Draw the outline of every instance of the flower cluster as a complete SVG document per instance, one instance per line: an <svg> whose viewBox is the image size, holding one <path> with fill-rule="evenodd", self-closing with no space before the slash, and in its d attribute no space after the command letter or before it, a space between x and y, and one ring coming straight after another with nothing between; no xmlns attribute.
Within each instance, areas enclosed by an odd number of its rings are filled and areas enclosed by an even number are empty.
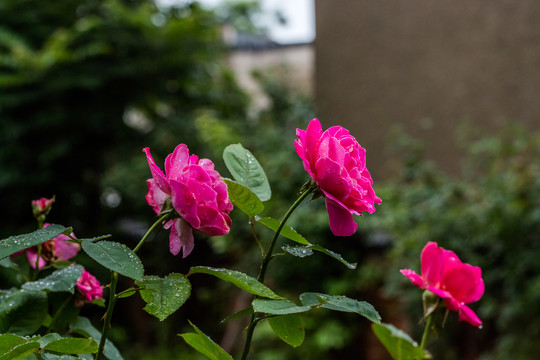
<svg viewBox="0 0 540 360"><path fill-rule="evenodd" d="M351 236L357 229L357 225L353 219L352 215L361 215L364 210L372 214L375 210L375 203L379 204L383 201L376 196L372 186L373 182L370 174L366 166L366 151L358 143L348 130L339 126L335 126L323 131L319 119L313 119L309 124L306 130L297 129L297 139L294 144L297 153L302 160L304 168L318 186L326 201L326 206L329 216L329 223L331 231L337 236Z"/></svg>
<svg viewBox="0 0 540 360"><path fill-rule="evenodd" d="M457 255L453 252L440 247L434 242L428 242L421 254L421 276L416 273L412 270L406 269L401 270L401 273L409 278L411 282L422 289L426 289L442 298L450 311L459 311L459 320L465 321L474 326L479 327L483 324L474 311L464 304L474 302L480 299L484 292L484 283L481 276L481 268L461 262Z"/></svg>
<svg viewBox="0 0 540 360"><path fill-rule="evenodd" d="M180 144L175 149L173 153L168 155L165 162L165 173L157 166L150 153L149 148L143 148L153 177L147 180L148 190L146 197L147 202L158 215L164 209L164 205L168 200L180 217L169 221L165 225L166 230L170 228L169 245L172 254L177 255L182 249L184 258L191 252L194 246L193 230L212 236L225 235L230 231L231 220L228 214L234 208L228 197L227 186L214 167L213 162L207 159L200 159L195 155L189 155L189 151L186 145Z"/></svg>

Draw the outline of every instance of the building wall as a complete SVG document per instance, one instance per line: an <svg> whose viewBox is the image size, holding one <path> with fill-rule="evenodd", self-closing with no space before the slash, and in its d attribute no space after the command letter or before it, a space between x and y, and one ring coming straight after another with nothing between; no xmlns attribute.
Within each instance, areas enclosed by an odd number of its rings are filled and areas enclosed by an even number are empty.
<svg viewBox="0 0 540 360"><path fill-rule="evenodd" d="M398 123L407 133L425 139L427 156L442 168L454 173L459 167L461 158L455 138L456 130L461 123L468 122L487 131L496 130L509 121L518 121L532 128L540 125L540 2L533 0L455 0L451 1L399 0L316 0L316 27L315 56L316 100L321 120L326 126L338 124L348 127L368 152L368 165L374 177L392 176L393 159L388 148L395 140L389 133Z"/></svg>
<svg viewBox="0 0 540 360"><path fill-rule="evenodd" d="M268 105L268 101L257 81L252 75L254 71L269 72L293 88L301 92L308 94L313 94L314 51L311 42L306 44L286 45L277 45L273 47L262 49L237 49L230 52L228 56L228 63L235 73L238 83L251 95L254 109L260 109Z"/></svg>

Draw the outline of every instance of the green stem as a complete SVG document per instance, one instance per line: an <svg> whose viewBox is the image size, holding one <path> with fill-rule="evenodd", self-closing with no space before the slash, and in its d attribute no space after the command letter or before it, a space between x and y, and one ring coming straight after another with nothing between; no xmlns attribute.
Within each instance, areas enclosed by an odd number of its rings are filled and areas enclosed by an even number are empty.
<svg viewBox="0 0 540 360"><path fill-rule="evenodd" d="M104 323L99 346L98 351L96 355L95 360L101 360L103 353L108 332L109 332L111 319L115 304L118 298L116 294L116 288L118 280L118 272L111 272L111 279L109 295L109 301L108 305L107 310L104 316ZM160 226L171 217L172 217L176 214L173 212L167 212L158 219L149 229L137 245L133 250L134 254L138 251L153 231Z"/></svg>
<svg viewBox="0 0 540 360"><path fill-rule="evenodd" d="M110 327L111 317L112 319L112 314L117 298L115 295L118 278L118 273L113 271L111 274L111 280L109 292L109 301L108 305L107 310L104 317L104 323L103 327L100 341L98 351L96 355L95 360L101 360L104 350L105 345Z"/></svg>
<svg viewBox="0 0 540 360"><path fill-rule="evenodd" d="M168 219L168 217L172 216L174 216L170 214L174 214L172 212L168 212L159 218L149 229L137 245L133 250L135 254L142 246L152 232L159 226L161 226L164 221Z"/></svg>
<svg viewBox="0 0 540 360"><path fill-rule="evenodd" d="M39 261L41 257L42 249L42 244L38 244L37 247L37 255L35 263L33 269L32 267L30 268L31 272L31 276L30 277L32 281L35 281L39 272Z"/></svg>
<svg viewBox="0 0 540 360"><path fill-rule="evenodd" d="M259 275L257 279L259 282L263 283L268 265L272 257L274 248L281 231L285 224L287 220L294 211L306 197L317 188L314 186L306 189L291 206L282 219L273 237L269 248L267 252L264 256ZM253 334L256 326L261 319L257 319L254 313L251 318L250 323L247 330L246 338L242 355L241 360L246 360L248 355L251 344Z"/></svg>
<svg viewBox="0 0 540 360"><path fill-rule="evenodd" d="M267 253L264 257L260 272L258 277L258 281L262 283L264 282L265 274L269 263L272 258L274 248L281 231L285 224L287 220L294 211L307 196L313 192L317 188L313 187L310 187L302 193L289 209L282 219L274 235Z"/></svg>
<svg viewBox="0 0 540 360"><path fill-rule="evenodd" d="M49 325L47 329L47 333L50 333L54 326L57 320L60 316L62 312L68 304L72 302L73 300L73 296L68 296L65 301L64 301L56 312Z"/></svg>
<svg viewBox="0 0 540 360"><path fill-rule="evenodd" d="M429 336L432 324L432 320L433 318L431 314L427 319L424 331L421 342L420 347L423 350L425 350Z"/></svg>
<svg viewBox="0 0 540 360"><path fill-rule="evenodd" d="M264 250L262 245L255 231L255 226L256 220L252 218L250 218L250 224L251 232L259 248L260 254L262 259L264 256Z"/></svg>

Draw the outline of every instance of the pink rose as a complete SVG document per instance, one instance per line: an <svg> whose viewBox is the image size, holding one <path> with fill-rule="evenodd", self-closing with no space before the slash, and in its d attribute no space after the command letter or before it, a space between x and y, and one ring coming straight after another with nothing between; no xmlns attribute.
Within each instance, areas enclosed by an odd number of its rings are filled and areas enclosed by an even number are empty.
<svg viewBox="0 0 540 360"><path fill-rule="evenodd" d="M31 203L34 215L47 214L55 200L55 198L48 199L43 197L37 200L32 200L32 202Z"/></svg>
<svg viewBox="0 0 540 360"><path fill-rule="evenodd" d="M77 281L76 284L79 291L87 302L91 302L94 300L99 299L103 297L103 286L101 286L99 281L92 275L83 268L83 273Z"/></svg>
<svg viewBox="0 0 540 360"><path fill-rule="evenodd" d="M194 246L193 235L193 229L208 235L225 235L230 231L231 220L228 214L234 208L228 197L227 187L220 175L214 168L214 164L209 159L200 159L195 155L189 155L189 151L186 145L180 144L175 149L173 153L168 155L165 162L165 174L155 163L148 148L144 148L152 175L151 179L147 180L148 186L147 202L159 215L165 202L170 199L173 207L180 216L180 218L168 221L164 227L171 230L169 238L170 242L170 250L173 255L177 255L182 248L184 258L191 252Z"/></svg>
<svg viewBox="0 0 540 360"><path fill-rule="evenodd" d="M335 236L351 236L357 229L357 225L354 221L352 215L362 215L362 211L367 211L372 214L375 210L374 203L382 203L381 199L375 195L370 174L366 167L366 152L346 129L338 126L334 126L323 132L319 119L313 119L309 124L306 130L297 129L297 139L295 143L296 152L302 160L305 169L318 186L325 198L329 219L330 228Z"/></svg>
<svg viewBox="0 0 540 360"><path fill-rule="evenodd" d="M80 245L71 241L67 235L61 234L56 237L42 244L41 255L38 262L38 268L40 269L48 264L60 261L66 261L77 255L77 254L80 249ZM31 267L35 268L38 254L38 249L36 245L32 247L14 254L11 256L17 256L25 252ZM50 225L49 223L45 223L42 228L44 228ZM75 234L71 233L71 237L75 238Z"/></svg>
<svg viewBox="0 0 540 360"><path fill-rule="evenodd" d="M433 242L428 242L424 248L421 255L421 276L411 270L405 269L401 270L401 273L409 278L411 282L422 289L426 289L442 298L450 311L459 311L459 320L467 322L474 326L478 327L482 325L482 321L478 317L466 304L479 300L484 292L484 283L481 276L481 268L464 263L463 264L454 252L438 247L437 243Z"/></svg>

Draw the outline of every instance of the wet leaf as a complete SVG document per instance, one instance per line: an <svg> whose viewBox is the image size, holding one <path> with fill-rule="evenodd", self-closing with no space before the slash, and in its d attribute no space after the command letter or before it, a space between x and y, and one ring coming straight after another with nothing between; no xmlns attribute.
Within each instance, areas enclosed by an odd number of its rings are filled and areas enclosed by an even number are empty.
<svg viewBox="0 0 540 360"><path fill-rule="evenodd" d="M117 242L107 241L91 242L93 241L82 241L82 248L90 257L103 266L110 270L115 271L124 276L138 280L142 279L144 272L143 266L140 260L133 251L123 244Z"/></svg>
<svg viewBox="0 0 540 360"><path fill-rule="evenodd" d="M191 283L181 274L173 273L163 278L156 276L145 276L142 281L136 283L141 287L140 294L143 299L147 304L143 309L149 313L162 321L181 307L189 297L191 293Z"/></svg>
<svg viewBox="0 0 540 360"><path fill-rule="evenodd" d="M240 144L231 144L224 149L223 157L226 165L231 174L237 183L244 186L253 192L262 201L268 201L271 197L271 190L265 172L257 160L250 151L246 149Z"/></svg>

